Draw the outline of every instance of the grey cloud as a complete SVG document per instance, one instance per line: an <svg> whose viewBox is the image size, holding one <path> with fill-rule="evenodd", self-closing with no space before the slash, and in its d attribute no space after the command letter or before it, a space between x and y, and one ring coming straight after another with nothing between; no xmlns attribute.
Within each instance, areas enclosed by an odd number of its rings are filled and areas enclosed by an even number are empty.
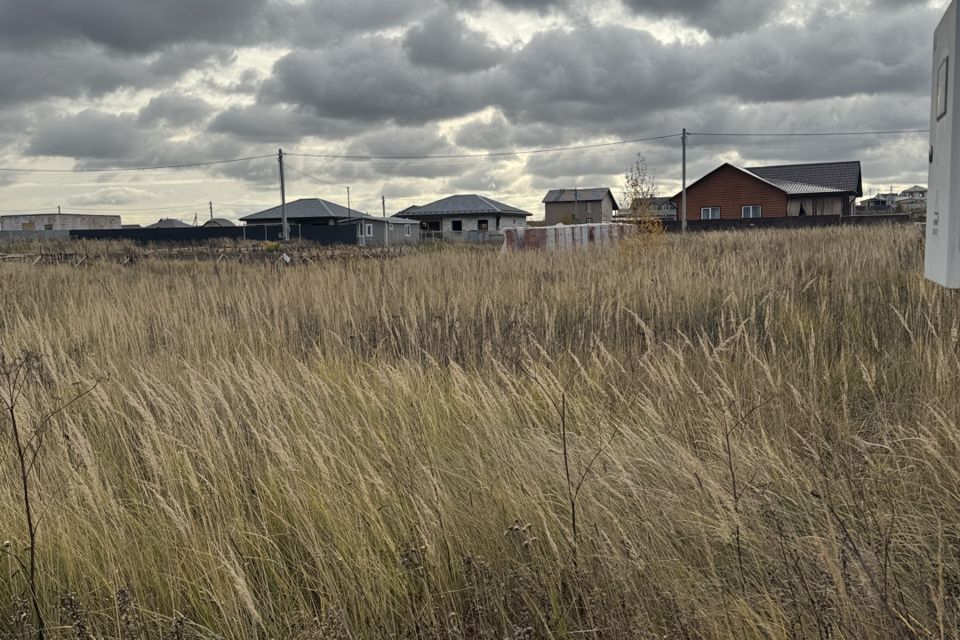
<svg viewBox="0 0 960 640"><path fill-rule="evenodd" d="M468 27L460 17L448 10L441 10L433 13L421 24L411 28L404 37L403 45L410 61L416 65L441 69L458 73L479 71L491 68L504 59L506 51L492 44L486 35Z"/></svg>
<svg viewBox="0 0 960 640"><path fill-rule="evenodd" d="M265 82L259 99L266 102L283 102L309 108L322 117L361 121L395 121L402 124L416 124L468 114L483 107L485 77L445 77L433 70L412 65L396 41L381 37L353 38L337 46L321 50L292 52L277 62L271 79Z"/></svg>
<svg viewBox="0 0 960 640"><path fill-rule="evenodd" d="M107 187L66 199L67 204L74 206L124 205L144 200L151 198L153 194L146 190L127 187Z"/></svg>
<svg viewBox="0 0 960 640"><path fill-rule="evenodd" d="M297 142L305 138L338 139L352 136L360 132L362 128L346 121L321 118L300 108L294 108L278 105L253 104L253 105L230 107L216 116L210 125L209 132L228 134L250 142L267 143L273 145L288 142Z"/></svg>
<svg viewBox="0 0 960 640"><path fill-rule="evenodd" d="M433 0L405 0L401 2L384 2L380 0L308 0L302 4L274 4L269 11L269 30L283 39L305 47L313 47L335 43L359 33L395 28L420 17L436 5Z"/></svg>
<svg viewBox="0 0 960 640"><path fill-rule="evenodd" d="M175 126L183 126L193 124L203 120L210 114L213 108L208 102L198 97L168 92L154 97L139 111L138 118L141 123L150 125L160 123Z"/></svg>
<svg viewBox="0 0 960 640"><path fill-rule="evenodd" d="M113 114L98 110L89 109L72 116L65 116L45 121L37 130L27 149L28 155L43 156L57 156L83 159L122 160L134 157L144 148L151 146L159 140L159 136L153 135L141 128L132 114Z"/></svg>
<svg viewBox="0 0 960 640"><path fill-rule="evenodd" d="M749 31L770 21L783 8L784 0L624 0L624 3L636 13L648 16L677 18L692 26L701 28L715 35L726 35Z"/></svg>

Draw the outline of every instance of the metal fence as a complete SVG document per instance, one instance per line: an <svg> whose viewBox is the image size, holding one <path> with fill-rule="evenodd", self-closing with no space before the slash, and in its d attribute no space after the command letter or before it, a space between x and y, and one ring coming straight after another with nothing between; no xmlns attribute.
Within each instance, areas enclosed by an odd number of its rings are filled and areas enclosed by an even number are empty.
<svg viewBox="0 0 960 640"><path fill-rule="evenodd" d="M215 240L226 240L279 241L282 237L282 225L248 225L240 227L214 228L199 227L183 228L86 230L70 232L70 239L111 240L127 240L140 243L200 244ZM355 228L351 226L290 225L290 239L308 241L327 246L332 245L355 245L357 241Z"/></svg>

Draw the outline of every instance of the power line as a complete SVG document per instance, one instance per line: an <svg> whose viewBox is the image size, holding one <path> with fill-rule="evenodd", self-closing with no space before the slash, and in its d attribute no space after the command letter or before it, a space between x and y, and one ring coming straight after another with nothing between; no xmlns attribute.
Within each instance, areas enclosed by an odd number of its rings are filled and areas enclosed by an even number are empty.
<svg viewBox="0 0 960 640"><path fill-rule="evenodd" d="M742 132L736 133L691 132L687 135L695 136L716 137L834 137L853 136L886 135L925 134L931 133L929 129L912 129L908 130L899 130L844 132L808 132L786 133L746 133Z"/></svg>
<svg viewBox="0 0 960 640"><path fill-rule="evenodd" d="M195 168L257 160L274 157L271 155L257 156L211 161L164 165L118 168L91 168L51 169L8 167L0 167L0 171L6 172L29 173L118 173L191 168Z"/></svg>
<svg viewBox="0 0 960 640"><path fill-rule="evenodd" d="M286 169L290 169L303 176L324 184L337 187L343 188L343 186L317 177L304 172L290 165L285 165ZM292 156L296 154L284 154L288 156Z"/></svg>
<svg viewBox="0 0 960 640"><path fill-rule="evenodd" d="M93 213L106 211L107 213L111 211L115 212L162 211L195 209L199 207L207 207L207 202L196 203L174 206L166 206L135 208L102 208L92 209L71 207L72 211L88 213Z"/></svg>
<svg viewBox="0 0 960 640"><path fill-rule="evenodd" d="M331 154L304 154L290 153L285 155L296 157L353 160L411 160L485 158L518 156L600 148L657 141L680 137L680 133L674 134L594 144L512 151L456 154L397 155L393 156L363 155Z"/></svg>

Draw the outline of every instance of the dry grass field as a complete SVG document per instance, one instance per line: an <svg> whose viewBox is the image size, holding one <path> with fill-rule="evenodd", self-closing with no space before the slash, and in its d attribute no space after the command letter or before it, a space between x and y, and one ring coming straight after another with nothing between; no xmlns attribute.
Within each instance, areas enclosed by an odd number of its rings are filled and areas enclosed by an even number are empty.
<svg viewBox="0 0 960 640"><path fill-rule="evenodd" d="M341 260L309 266L144 260L131 265L0 265L0 350L12 359L25 351L41 354L40 365L18 400L16 414L22 431L46 425L31 484L37 532L37 593L49 638L531 639L536 638L954 638L960 624L960 298L922 278L922 236L912 227L730 233L664 239L606 251L498 256L497 252L453 248L384 260ZM7 414L0 426L0 638L36 638L24 562L28 542L21 482Z"/></svg>

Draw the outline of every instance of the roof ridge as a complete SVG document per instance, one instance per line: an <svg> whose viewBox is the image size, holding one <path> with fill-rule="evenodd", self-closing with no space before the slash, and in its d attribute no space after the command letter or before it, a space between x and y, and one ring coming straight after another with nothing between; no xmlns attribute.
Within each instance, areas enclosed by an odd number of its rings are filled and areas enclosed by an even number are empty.
<svg viewBox="0 0 960 640"><path fill-rule="evenodd" d="M475 197L481 200L488 205L493 208L495 212L500 213L505 212L493 202L481 195L477 194L471 194Z"/></svg>
<svg viewBox="0 0 960 640"><path fill-rule="evenodd" d="M748 170L759 169L775 169L793 167L822 166L848 164L860 164L861 161L857 160L847 160L843 161L810 162L802 163L793 163L774 165L759 165L747 168Z"/></svg>

